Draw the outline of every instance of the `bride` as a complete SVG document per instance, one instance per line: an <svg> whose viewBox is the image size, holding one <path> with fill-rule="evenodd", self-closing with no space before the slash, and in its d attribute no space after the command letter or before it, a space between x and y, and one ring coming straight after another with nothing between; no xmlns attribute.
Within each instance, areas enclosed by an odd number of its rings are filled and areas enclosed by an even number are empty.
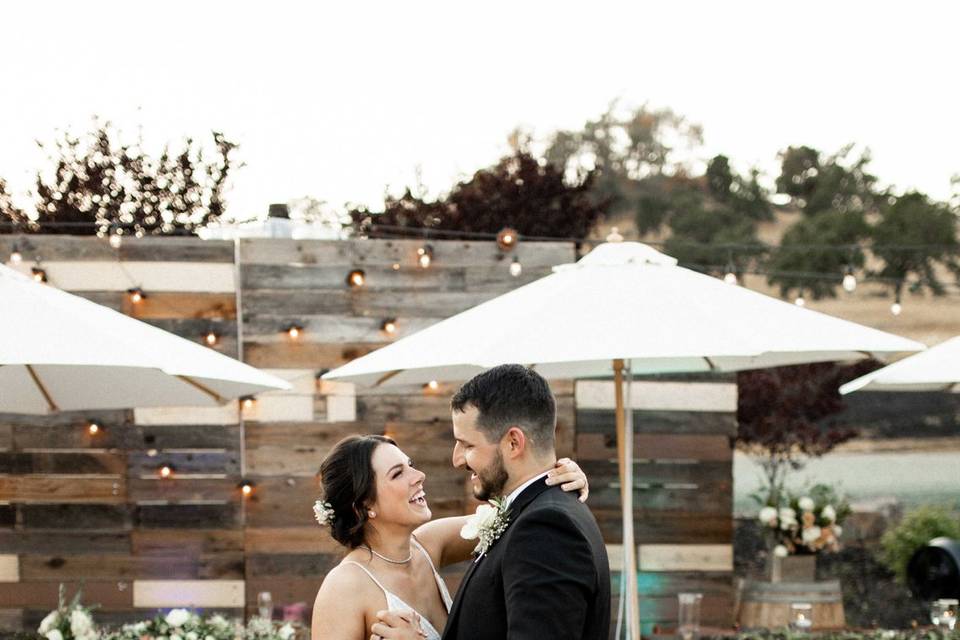
<svg viewBox="0 0 960 640"><path fill-rule="evenodd" d="M422 638L439 640L451 605L451 597L436 568L470 559L477 541L461 538L460 531L469 516L443 518L432 521L423 485L425 476L399 448L391 438L377 435L348 436L338 443L323 462L320 473L325 501L317 501L315 512L319 522L330 527L332 537L349 550L342 561L326 575L314 603L311 637L329 640L358 640L370 637L369 630L384 610L419 623ZM548 484L561 484L566 491L580 490L583 501L588 491L585 477L575 462L562 458L550 473Z"/></svg>

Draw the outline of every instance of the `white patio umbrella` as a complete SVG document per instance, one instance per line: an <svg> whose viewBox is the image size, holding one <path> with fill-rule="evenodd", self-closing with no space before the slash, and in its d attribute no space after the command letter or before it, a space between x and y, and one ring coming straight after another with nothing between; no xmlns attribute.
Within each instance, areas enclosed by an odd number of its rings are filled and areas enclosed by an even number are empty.
<svg viewBox="0 0 960 640"><path fill-rule="evenodd" d="M264 391L290 388L287 382L209 349L100 305L40 283L10 268L0 267L0 413L44 414L58 411L166 406L208 406L225 403L228 399Z"/></svg>
<svg viewBox="0 0 960 640"><path fill-rule="evenodd" d="M892 364L851 381L840 387L840 394L848 394L859 390L883 391L960 391L960 335L932 347L921 353L910 356Z"/></svg>
<svg viewBox="0 0 960 640"><path fill-rule="evenodd" d="M846 360L924 349L922 344L796 306L678 266L676 260L640 243L605 243L575 264L554 267L554 273L461 313L329 372L324 376L367 385L394 385L465 379L492 366L513 362L529 365L547 378L615 377L617 393L616 409L624 529L623 538L628 627L633 638L639 637L632 513L632 432L621 394L623 368L632 373L732 371L822 361Z"/></svg>

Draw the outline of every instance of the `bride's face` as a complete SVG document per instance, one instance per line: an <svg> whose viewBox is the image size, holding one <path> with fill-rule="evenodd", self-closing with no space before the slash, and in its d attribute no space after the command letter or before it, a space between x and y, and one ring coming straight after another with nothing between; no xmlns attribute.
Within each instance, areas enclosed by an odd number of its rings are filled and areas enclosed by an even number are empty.
<svg viewBox="0 0 960 640"><path fill-rule="evenodd" d="M423 489L425 474L412 466L411 460L398 448L392 444L382 443L374 451L371 461L376 478L376 502L369 507L377 514L371 523L375 526L378 522L417 526L430 520L431 514Z"/></svg>

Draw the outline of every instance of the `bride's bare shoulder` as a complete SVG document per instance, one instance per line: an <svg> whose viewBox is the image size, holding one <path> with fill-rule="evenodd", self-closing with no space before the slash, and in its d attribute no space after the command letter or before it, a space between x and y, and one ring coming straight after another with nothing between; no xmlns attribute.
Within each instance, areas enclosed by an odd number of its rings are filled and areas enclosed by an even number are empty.
<svg viewBox="0 0 960 640"><path fill-rule="evenodd" d="M330 639L368 637L370 632L366 629L366 618L377 597L382 598L382 594L368 576L358 567L342 562L327 573L323 580L314 603L312 627L313 637L330 638ZM372 591L371 586L377 591Z"/></svg>

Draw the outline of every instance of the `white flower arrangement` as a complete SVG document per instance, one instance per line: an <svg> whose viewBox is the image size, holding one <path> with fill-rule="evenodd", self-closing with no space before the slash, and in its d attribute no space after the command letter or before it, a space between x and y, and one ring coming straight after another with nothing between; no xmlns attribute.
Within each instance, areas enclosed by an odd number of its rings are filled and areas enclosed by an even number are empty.
<svg viewBox="0 0 960 640"><path fill-rule="evenodd" d="M462 538L469 540L478 539L478 543L473 552L479 560L505 531L509 523L509 507L504 498L490 500L488 504L479 505L474 515L469 517L466 523L462 528L460 533Z"/></svg>
<svg viewBox="0 0 960 640"><path fill-rule="evenodd" d="M107 635L103 640L234 640L237 635L239 624L226 619L219 615L204 618L186 609L172 609L165 615L159 615L150 620L127 624Z"/></svg>
<svg viewBox="0 0 960 640"><path fill-rule="evenodd" d="M331 504L320 500L316 500L313 507L314 514L317 521L320 526L331 526L335 519L335 512Z"/></svg>
<svg viewBox="0 0 960 640"><path fill-rule="evenodd" d="M242 635L242 640L292 640L297 633L297 628L293 623L289 622L274 621L259 617L253 617L247 624Z"/></svg>
<svg viewBox="0 0 960 640"><path fill-rule="evenodd" d="M763 504L758 513L758 518L769 539L773 555L777 557L794 554L812 554L824 551L839 551L842 528L838 525L850 512L850 506L830 486L820 484L813 487L802 495L784 495L779 504Z"/></svg>
<svg viewBox="0 0 960 640"><path fill-rule="evenodd" d="M99 640L100 634L95 625L91 613L92 607L85 607L81 605L82 589L77 592L71 602L67 604L65 596L65 587L62 583L59 588L58 605L57 609L45 616L37 630L39 634L48 640Z"/></svg>

